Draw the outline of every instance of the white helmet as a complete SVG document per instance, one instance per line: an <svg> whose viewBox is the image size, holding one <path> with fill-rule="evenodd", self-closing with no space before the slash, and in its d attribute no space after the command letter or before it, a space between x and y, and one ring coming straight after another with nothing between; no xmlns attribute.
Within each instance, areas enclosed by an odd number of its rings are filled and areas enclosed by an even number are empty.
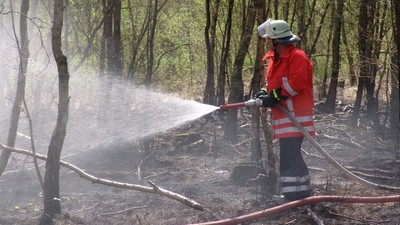
<svg viewBox="0 0 400 225"><path fill-rule="evenodd" d="M263 38L277 39L281 38L290 37L293 35L287 22L283 20L273 20L270 18L265 22L258 27L258 31L259 35Z"/></svg>

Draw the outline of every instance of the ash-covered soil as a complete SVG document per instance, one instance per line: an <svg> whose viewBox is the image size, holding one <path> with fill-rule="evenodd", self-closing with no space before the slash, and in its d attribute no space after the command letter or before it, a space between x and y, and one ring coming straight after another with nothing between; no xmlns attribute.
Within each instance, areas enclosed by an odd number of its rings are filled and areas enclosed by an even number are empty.
<svg viewBox="0 0 400 225"><path fill-rule="evenodd" d="M150 187L148 180L163 188L190 198L204 206L205 211L199 211L172 199L159 195L95 184L64 168L60 171L60 189L63 214L56 220L56 224L86 224L90 225L105 224L138 224L142 225L189 224L224 219L262 210L276 205L275 198L279 195L268 176L259 176L260 166L250 162L251 137L249 113L244 109L240 115L239 142L234 144L223 138L223 124L217 115L207 116L144 141L126 140L116 138L111 144L94 146L87 150L63 158L63 160L74 164L86 172L97 177L127 183L138 184ZM349 125L347 113L335 115L316 114L316 121L318 135L315 139L337 161L365 179L381 184L400 187L400 156L399 147L372 131L367 120L361 120L359 127L353 128ZM0 224L36 224L43 211L42 195L40 186L30 158L13 153L8 170L0 179ZM384 190L366 187L348 179L326 161L306 139L303 143L304 156L312 174L312 187L315 195L366 196L376 196L399 195L400 191ZM331 203L322 202L314 205L310 208L316 217L326 224L400 224L400 202L367 204ZM306 207L299 207L278 214L252 221L245 224L316 224ZM274 147L278 150L278 145L274 142Z"/></svg>

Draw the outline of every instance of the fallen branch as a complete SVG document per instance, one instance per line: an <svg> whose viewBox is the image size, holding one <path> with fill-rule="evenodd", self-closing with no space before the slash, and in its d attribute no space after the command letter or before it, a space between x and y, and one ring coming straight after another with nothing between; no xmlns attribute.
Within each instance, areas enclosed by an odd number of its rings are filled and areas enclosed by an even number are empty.
<svg viewBox="0 0 400 225"><path fill-rule="evenodd" d="M270 208L237 217L216 221L212 221L208 222L191 224L192 225L233 225L247 222L251 221L283 212L287 210L302 206L313 204L321 202L330 202L353 203L361 203L365 204L370 203L381 203L396 202L400 202L400 195L389 196L371 197L341 196L330 196L326 195L324 196L315 196L291 202Z"/></svg>
<svg viewBox="0 0 400 225"><path fill-rule="evenodd" d="M320 138L325 138L329 140L337 142L341 142L343 144L347 146L351 146L361 149L366 149L363 146L351 140L350 141L338 138L324 134L321 134L317 136Z"/></svg>
<svg viewBox="0 0 400 225"><path fill-rule="evenodd" d="M371 178L379 179L390 180L395 181L399 181L399 179L397 179L394 177L385 176L379 175L374 175L365 173L358 171L352 171L352 173L353 173L360 176Z"/></svg>
<svg viewBox="0 0 400 225"><path fill-rule="evenodd" d="M166 197L180 202L195 209L203 211L204 207L200 204L186 197L176 193L167 190L160 187L156 185L152 182L148 181L152 187L127 183L118 182L110 180L99 178L85 172L81 169L72 164L68 163L64 161L60 160L60 165L69 169L75 172L82 178L86 179L94 183L102 184L107 186L111 186L119 188L134 190L144 192L158 194ZM7 151L14 152L34 157L45 161L47 158L46 156L39 154L34 154L27 150L16 148L9 147L0 143L0 148Z"/></svg>
<svg viewBox="0 0 400 225"><path fill-rule="evenodd" d="M371 169L367 168L362 168L349 166L345 166L346 169L356 171L367 173L379 173L388 175L392 176L398 174L394 171L384 170L376 168Z"/></svg>
<svg viewBox="0 0 400 225"><path fill-rule="evenodd" d="M308 206L306 209L307 213L313 220L317 225L324 225L324 224L323 220L318 217L316 213L312 211Z"/></svg>
<svg viewBox="0 0 400 225"><path fill-rule="evenodd" d="M122 210L115 212L108 213L102 214L99 215L101 216L111 216L124 213L127 212L137 209L147 208L147 206L136 206L138 207L133 207Z"/></svg>

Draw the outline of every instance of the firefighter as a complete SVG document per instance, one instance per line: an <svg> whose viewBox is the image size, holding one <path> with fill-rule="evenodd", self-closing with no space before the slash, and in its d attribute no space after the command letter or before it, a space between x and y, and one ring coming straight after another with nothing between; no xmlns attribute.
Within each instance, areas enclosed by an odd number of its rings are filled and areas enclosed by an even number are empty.
<svg viewBox="0 0 400 225"><path fill-rule="evenodd" d="M300 199L311 196L309 171L301 153L301 146L303 139L303 135L279 109L273 106L276 104L280 104L290 112L312 136L316 134L313 118L313 66L311 62L303 51L296 47L296 43L300 41L299 37L293 34L287 22L283 20L275 20L269 19L258 27L258 32L261 37L265 38L270 49L263 58L263 61L267 61L266 87L254 96L262 99L264 107L271 107L273 136L279 140L280 154L280 172L281 192L285 201L291 201Z"/></svg>

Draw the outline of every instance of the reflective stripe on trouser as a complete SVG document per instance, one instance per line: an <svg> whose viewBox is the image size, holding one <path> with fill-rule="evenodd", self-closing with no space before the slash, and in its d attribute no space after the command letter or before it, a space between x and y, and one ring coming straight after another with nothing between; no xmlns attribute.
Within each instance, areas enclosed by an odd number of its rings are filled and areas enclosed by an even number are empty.
<svg viewBox="0 0 400 225"><path fill-rule="evenodd" d="M285 197L295 199L304 197L308 197L310 193L310 177L308 169L301 154L301 145L304 137L296 137L292 138L280 138L280 168L281 184L282 188L281 192Z"/></svg>

